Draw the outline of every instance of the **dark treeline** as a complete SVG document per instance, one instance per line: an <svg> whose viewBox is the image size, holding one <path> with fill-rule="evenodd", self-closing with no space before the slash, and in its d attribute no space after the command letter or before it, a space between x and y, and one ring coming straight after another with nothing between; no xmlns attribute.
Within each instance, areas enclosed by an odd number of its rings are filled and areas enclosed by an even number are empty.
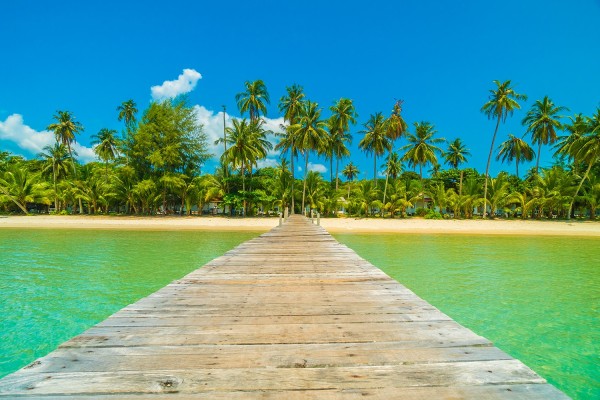
<svg viewBox="0 0 600 400"><path fill-rule="evenodd" d="M496 82L481 110L490 118L490 149L485 172L466 167L471 154L461 138L447 140L439 137L434 125L426 121L407 124L402 115L402 100L392 104L391 114L377 113L370 115L360 132L359 148L373 158L373 179L357 180L359 173L348 148L352 138L350 128L358 122L352 99L341 98L329 108L331 116L325 119L318 104L307 99L301 87L293 84L279 101L278 108L285 121L276 144L269 142L263 118L270 100L265 83L259 80L245 83L245 91L235 95L239 111L249 118L235 119L216 143L223 146L220 164L213 175L200 170L209 158L207 137L185 97L152 103L140 114L133 100L124 101L117 109L116 117L123 125L122 133L104 128L93 136L94 151L101 162L79 163L72 146L83 127L69 111L57 111L47 129L55 133L56 142L30 161L0 150L0 212L9 213L33 212L107 214L200 214L204 211L240 215L272 214L287 207L297 212L313 209L325 216L344 215L391 217L422 216L429 218L517 217L524 218L595 218L600 198L600 108L591 116L576 114L565 116L566 108L556 105L547 96L534 102L522 120L525 133L521 138L511 134L503 141L497 137L500 127L527 100L526 96L515 92L510 81ZM320 155L329 161L329 178L308 169L310 154ZM256 168L273 148L282 152L277 167ZM543 145L555 150L551 168L539 168L540 155ZM491 162L505 162L514 174L503 172L494 177L488 175ZM519 164L534 160L536 166L520 175ZM302 167L302 177L294 176L298 166ZM382 169L385 177L377 177Z"/></svg>

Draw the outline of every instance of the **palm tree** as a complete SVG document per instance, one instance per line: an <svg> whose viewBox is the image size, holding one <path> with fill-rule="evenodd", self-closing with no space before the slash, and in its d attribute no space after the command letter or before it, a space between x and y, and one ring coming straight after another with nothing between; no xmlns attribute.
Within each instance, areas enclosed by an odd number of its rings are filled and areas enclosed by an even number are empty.
<svg viewBox="0 0 600 400"><path fill-rule="evenodd" d="M445 139L441 138L434 138L436 132L433 125L428 122L421 122L419 123L414 123L415 129L415 133L413 134L409 132L407 136L408 144L402 147L401 150L405 150L405 153L402 159L407 162L410 167L414 167L419 166L419 173L421 180L423 179L422 168L429 163L433 165L437 164L437 158L436 153L440 153L443 151L435 145L445 142Z"/></svg>
<svg viewBox="0 0 600 400"><path fill-rule="evenodd" d="M54 198L55 206L55 210L58 211L58 196L57 183L60 178L67 176L67 167L66 162L69 157L67 148L61 143L56 142L54 146L46 146L42 149L45 151L37 155L45 160L42 170L42 174L43 174L51 170L52 174L53 184L55 199Z"/></svg>
<svg viewBox="0 0 600 400"><path fill-rule="evenodd" d="M516 93L513 88L509 87L512 81L508 80L502 83L495 79L493 83L497 86L495 90L490 88L489 100L483 106L481 110L489 119L496 119L497 121L491 144L486 167L484 190L484 200L487 194L490 161L493 153L495 140L498 130L501 121L505 122L508 115L512 115L515 109L521 109L517 101L520 100L526 101L527 97L526 95ZM487 207L484 205L483 217L485 217L487 212Z"/></svg>
<svg viewBox="0 0 600 400"><path fill-rule="evenodd" d="M539 164L541 153L541 145L554 144L557 139L556 129L562 129L562 125L559 120L563 117L556 114L567 109L561 106L555 106L553 102L546 95L541 101L537 100L525 117L522 121L522 125L527 125L527 132L531 134L533 144L538 144L538 153L536 165L536 172L539 172Z"/></svg>
<svg viewBox="0 0 600 400"><path fill-rule="evenodd" d="M397 100L393 108L391 116L385 121L386 129L386 134L390 140L390 150L389 148L390 156L393 146L394 142L405 134L407 127L407 125L402 116L402 108L403 100ZM387 173L387 167L386 170L386 178L383 197L383 203L385 204L386 199L388 182L389 178L389 173Z"/></svg>
<svg viewBox="0 0 600 400"><path fill-rule="evenodd" d="M256 122L259 118L261 113L265 116L267 113L266 104L270 104L270 98L266 86L262 80L257 80L253 82L246 81L245 84L246 90L239 93L235 96L238 108L242 114L248 111L251 122Z"/></svg>
<svg viewBox="0 0 600 400"><path fill-rule="evenodd" d="M288 122L288 126L284 130L286 132L282 141L279 142L275 148L277 150L290 151L290 159L292 179L291 180L291 212L294 213L294 183L295 179L294 160L297 156L297 149L294 142L294 130L290 130L289 127L295 125L297 122L303 106L304 98L303 88L297 84L293 84L291 87L287 87L287 96L281 97L278 110L284 114L284 120Z"/></svg>
<svg viewBox="0 0 600 400"><path fill-rule="evenodd" d="M536 156L533 150L526 141L511 134L509 134L509 139L499 145L499 152L495 160L502 160L502 162L509 162L516 161L516 176L519 177L518 165L526 161L531 161Z"/></svg>
<svg viewBox="0 0 600 400"><path fill-rule="evenodd" d="M392 145L391 141L386 131L385 119L380 111L375 114L371 114L368 122L364 124L365 130L360 132L365 135L359 143L359 147L368 154L372 153L374 157L374 172L373 181L376 188L377 185L377 157L383 155L385 152L390 150Z"/></svg>
<svg viewBox="0 0 600 400"><path fill-rule="evenodd" d="M558 137L558 138L555 144L556 151L554 155L556 157L566 157L570 160L573 160L573 155L571 152L571 147L573 143L588 132L589 124L589 119L580 113L573 117L569 116L570 124L566 124L562 127L570 134Z"/></svg>
<svg viewBox="0 0 600 400"><path fill-rule="evenodd" d="M358 168L351 162L343 169L342 173L346 178L348 181L348 200L350 197L350 184L354 179L354 178L358 176L359 172Z"/></svg>
<svg viewBox="0 0 600 400"><path fill-rule="evenodd" d="M240 173L242 180L242 189L245 196L245 176L246 170L251 168L257 161L266 157L268 150L272 149L272 145L266 138L266 132L262 127L262 121L253 122L249 122L245 119L239 120L233 119L233 127L227 127L227 140L230 146L221 157L221 161L223 165L231 164L235 168L240 168ZM246 215L246 201L244 198L244 206L243 211Z"/></svg>
<svg viewBox="0 0 600 400"><path fill-rule="evenodd" d="M75 142L75 135L83 130L83 126L79 122L75 121L75 117L68 111L57 111L57 114L52 117L57 121L54 123L49 125L46 129L54 132L57 141L67 146L72 163L72 165L75 177L77 175L72 151L71 147L71 143Z"/></svg>
<svg viewBox="0 0 600 400"><path fill-rule="evenodd" d="M118 121L124 121L128 134L130 134L134 127L136 122L136 114L138 111L137 106L133 99L128 99L130 100L125 101L117 107L117 111L119 112L118 117Z"/></svg>
<svg viewBox="0 0 600 400"><path fill-rule="evenodd" d="M99 158L105 162L106 176L106 181L108 184L108 162L116 159L118 152L118 140L115 135L116 135L117 131L112 129L102 128L98 134L92 136L93 139L92 144L97 145L94 147L94 151Z"/></svg>
<svg viewBox="0 0 600 400"><path fill-rule="evenodd" d="M467 156L471 155L469 151L466 147L462 142L461 138L456 138L455 140L449 143L446 151L442 154L447 164L456 169L462 164L467 162ZM464 172L463 170L460 171L459 188L459 196L463 195L462 194L462 185Z"/></svg>
<svg viewBox="0 0 600 400"><path fill-rule="evenodd" d="M338 190L339 178L339 162L340 158L350 155L350 152L346 145L351 143L352 137L349 132L349 125L356 123L357 114L354 107L352 100L345 98L341 98L329 108L332 113L330 120L330 131L331 139L330 143L332 156L336 157L335 179L336 181L335 189Z"/></svg>
<svg viewBox="0 0 600 400"><path fill-rule="evenodd" d="M302 213L305 209L306 180L308 165L308 159L310 151L317 151L322 148L322 144L324 139L327 135L326 127L327 123L320 119L322 110L318 108L318 104L307 100L303 105L299 120L297 124L290 127L292 129L296 139L297 148L303 152L305 156L305 163L303 189L302 204Z"/></svg>
<svg viewBox="0 0 600 400"><path fill-rule="evenodd" d="M600 161L600 106L591 118L588 118L587 129L589 133L583 135L574 141L570 147L570 152L577 163L587 164L588 166L580 182L570 203L568 211L568 219L570 217L574 201L578 194L584 181L588 178L591 168Z"/></svg>
<svg viewBox="0 0 600 400"><path fill-rule="evenodd" d="M32 173L26 166L14 165L9 168L0 178L0 193L4 194L8 199L14 203L26 214L28 213L26 207L28 203L38 203L50 205L51 201L49 197L50 193L45 182L41 178L40 173Z"/></svg>

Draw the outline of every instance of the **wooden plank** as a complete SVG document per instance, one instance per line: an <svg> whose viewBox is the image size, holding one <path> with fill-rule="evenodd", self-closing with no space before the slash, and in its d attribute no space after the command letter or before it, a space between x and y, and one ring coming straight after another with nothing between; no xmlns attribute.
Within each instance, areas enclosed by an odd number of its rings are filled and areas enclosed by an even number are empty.
<svg viewBox="0 0 600 400"><path fill-rule="evenodd" d="M0 381L0 397L49 398L68 396L87 398L117 398L280 399L364 399L445 399L463 398L516 399L560 399L567 398L523 364L496 348L486 339L463 327L336 241L323 229L298 216L293 216L284 225L246 242L153 294L123 309L104 321L63 344L55 351Z"/></svg>

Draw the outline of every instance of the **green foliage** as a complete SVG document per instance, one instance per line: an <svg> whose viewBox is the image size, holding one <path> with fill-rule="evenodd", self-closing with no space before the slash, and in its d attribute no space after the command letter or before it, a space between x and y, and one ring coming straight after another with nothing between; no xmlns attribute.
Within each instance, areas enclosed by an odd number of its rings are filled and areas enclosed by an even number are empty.
<svg viewBox="0 0 600 400"><path fill-rule="evenodd" d="M424 218L427 219L443 219L443 215L440 213L436 211L430 209L424 214ZM421 208L420 210L422 210Z"/></svg>

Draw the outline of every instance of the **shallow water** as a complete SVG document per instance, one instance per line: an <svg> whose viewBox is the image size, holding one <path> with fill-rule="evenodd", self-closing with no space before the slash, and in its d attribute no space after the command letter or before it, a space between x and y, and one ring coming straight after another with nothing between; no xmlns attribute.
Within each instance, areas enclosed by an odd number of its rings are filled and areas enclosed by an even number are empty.
<svg viewBox="0 0 600 400"><path fill-rule="evenodd" d="M574 399L600 399L600 240L595 238L514 236L422 235L394 235L336 234L336 238L423 298L459 322L492 341L495 345L523 362Z"/></svg>
<svg viewBox="0 0 600 400"><path fill-rule="evenodd" d="M106 318L113 313L198 268L244 241L257 236L257 232L207 232L189 231L181 232L89 230L30 230L9 229L0 231L0 377L16 370L53 350L60 344Z"/></svg>
<svg viewBox="0 0 600 400"><path fill-rule="evenodd" d="M577 238L444 235L381 235L339 234L335 237L456 320L492 341L499 347L524 362L574 399L600 399L600 261L599 240L594 238ZM242 242L259 234L250 232L186 232L54 230L8 230L0 231L0 377L20 368L115 312L194 270Z"/></svg>

